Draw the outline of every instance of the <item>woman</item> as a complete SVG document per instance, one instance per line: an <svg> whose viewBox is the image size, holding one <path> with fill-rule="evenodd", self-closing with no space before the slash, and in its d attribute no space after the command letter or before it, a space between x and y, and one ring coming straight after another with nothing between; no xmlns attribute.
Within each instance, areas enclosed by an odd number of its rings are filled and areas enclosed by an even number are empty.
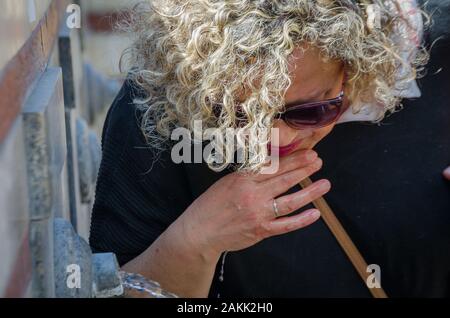
<svg viewBox="0 0 450 318"><path fill-rule="evenodd" d="M113 251L124 270L139 273L160 283L164 289L185 297L230 296L367 296L368 292L323 223L319 222L320 212L310 207L311 202L327 193L331 186L328 180L319 180L302 190L297 184L320 169L323 163L312 148L331 131L338 121L352 120L352 114L370 106L370 111L364 119L381 120L384 115L397 109L403 92L411 90L416 73L425 62L426 53L399 36L401 29L414 28L410 19L403 19L397 2L335 1L204 0L192 1L165 1L152 1L152 6L138 6L132 13L129 25L137 37L130 51L130 76L110 110L103 130L103 155L92 219L90 243L94 251ZM199 119L203 129L216 128L223 133L228 128L240 128L244 133L236 137L236 147L219 150L226 160L222 164L213 162L176 164L173 159L171 133L177 128L188 128L195 136ZM261 173L270 155L268 148L280 155L279 166L273 174ZM261 128L275 128L279 138L271 138L275 133L249 138L252 132ZM244 150L244 160L234 163L236 149Z"/></svg>

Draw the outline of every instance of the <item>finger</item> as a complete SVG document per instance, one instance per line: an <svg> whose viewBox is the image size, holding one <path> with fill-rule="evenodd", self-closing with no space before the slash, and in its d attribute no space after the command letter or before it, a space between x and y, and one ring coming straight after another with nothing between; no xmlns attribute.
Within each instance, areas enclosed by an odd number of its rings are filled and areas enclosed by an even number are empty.
<svg viewBox="0 0 450 318"><path fill-rule="evenodd" d="M279 166L276 173L270 174L259 174L255 176L256 181L262 182L280 175L298 168L306 166L312 163L318 156L317 152L310 150L299 150L285 157L281 157L279 162Z"/></svg>
<svg viewBox="0 0 450 318"><path fill-rule="evenodd" d="M316 158L316 160L311 164L305 167L298 168L294 170L290 171L278 176L272 178L260 184L261 188L263 192L268 194L271 198L275 197L284 193L290 189L304 179L310 176L319 170L322 166L322 161L320 158Z"/></svg>
<svg viewBox="0 0 450 318"><path fill-rule="evenodd" d="M320 211L316 209L310 209L294 216L279 218L268 222L265 227L267 231L267 237L284 234L290 232L303 228L317 221L320 217Z"/></svg>
<svg viewBox="0 0 450 318"><path fill-rule="evenodd" d="M448 180L450 181L450 166L446 168L443 172L444 177Z"/></svg>
<svg viewBox="0 0 450 318"><path fill-rule="evenodd" d="M305 206L315 200L326 194L331 189L331 185L329 181L325 179L323 179L313 183L307 187L302 190L296 192L276 199L277 209L278 207L278 213L281 217L292 213Z"/></svg>

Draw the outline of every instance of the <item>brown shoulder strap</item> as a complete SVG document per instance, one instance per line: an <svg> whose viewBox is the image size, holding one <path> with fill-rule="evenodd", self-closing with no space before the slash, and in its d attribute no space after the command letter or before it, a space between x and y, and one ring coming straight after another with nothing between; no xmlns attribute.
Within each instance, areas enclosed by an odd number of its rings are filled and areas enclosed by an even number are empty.
<svg viewBox="0 0 450 318"><path fill-rule="evenodd" d="M367 264L355 245L323 197L321 197L313 202L314 206L320 211L323 219L330 230L348 257L367 287L367 278L371 274L367 272ZM368 288L374 298L387 298L386 294L382 288ZM304 188L313 183L308 177L299 184Z"/></svg>

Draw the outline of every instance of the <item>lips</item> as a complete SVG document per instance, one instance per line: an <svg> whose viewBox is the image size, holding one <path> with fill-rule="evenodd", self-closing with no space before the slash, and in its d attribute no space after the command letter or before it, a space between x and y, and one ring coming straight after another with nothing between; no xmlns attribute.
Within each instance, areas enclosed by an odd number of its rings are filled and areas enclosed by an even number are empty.
<svg viewBox="0 0 450 318"><path fill-rule="evenodd" d="M272 150L276 150L278 149L279 156L281 157L286 156L292 152L302 141L304 139L299 139L294 142L282 147L277 147L269 145L269 150L274 149Z"/></svg>

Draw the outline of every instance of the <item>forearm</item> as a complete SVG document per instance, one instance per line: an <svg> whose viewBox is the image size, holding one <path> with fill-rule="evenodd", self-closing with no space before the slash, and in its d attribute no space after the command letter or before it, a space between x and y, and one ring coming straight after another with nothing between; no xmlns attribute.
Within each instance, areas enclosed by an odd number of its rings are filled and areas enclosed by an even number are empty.
<svg viewBox="0 0 450 318"><path fill-rule="evenodd" d="M177 223L173 223L145 252L122 267L124 271L140 274L159 283L163 289L176 294L181 297L207 297L209 292L215 269L220 254L208 254L190 241L187 237L182 235L184 229Z"/></svg>

